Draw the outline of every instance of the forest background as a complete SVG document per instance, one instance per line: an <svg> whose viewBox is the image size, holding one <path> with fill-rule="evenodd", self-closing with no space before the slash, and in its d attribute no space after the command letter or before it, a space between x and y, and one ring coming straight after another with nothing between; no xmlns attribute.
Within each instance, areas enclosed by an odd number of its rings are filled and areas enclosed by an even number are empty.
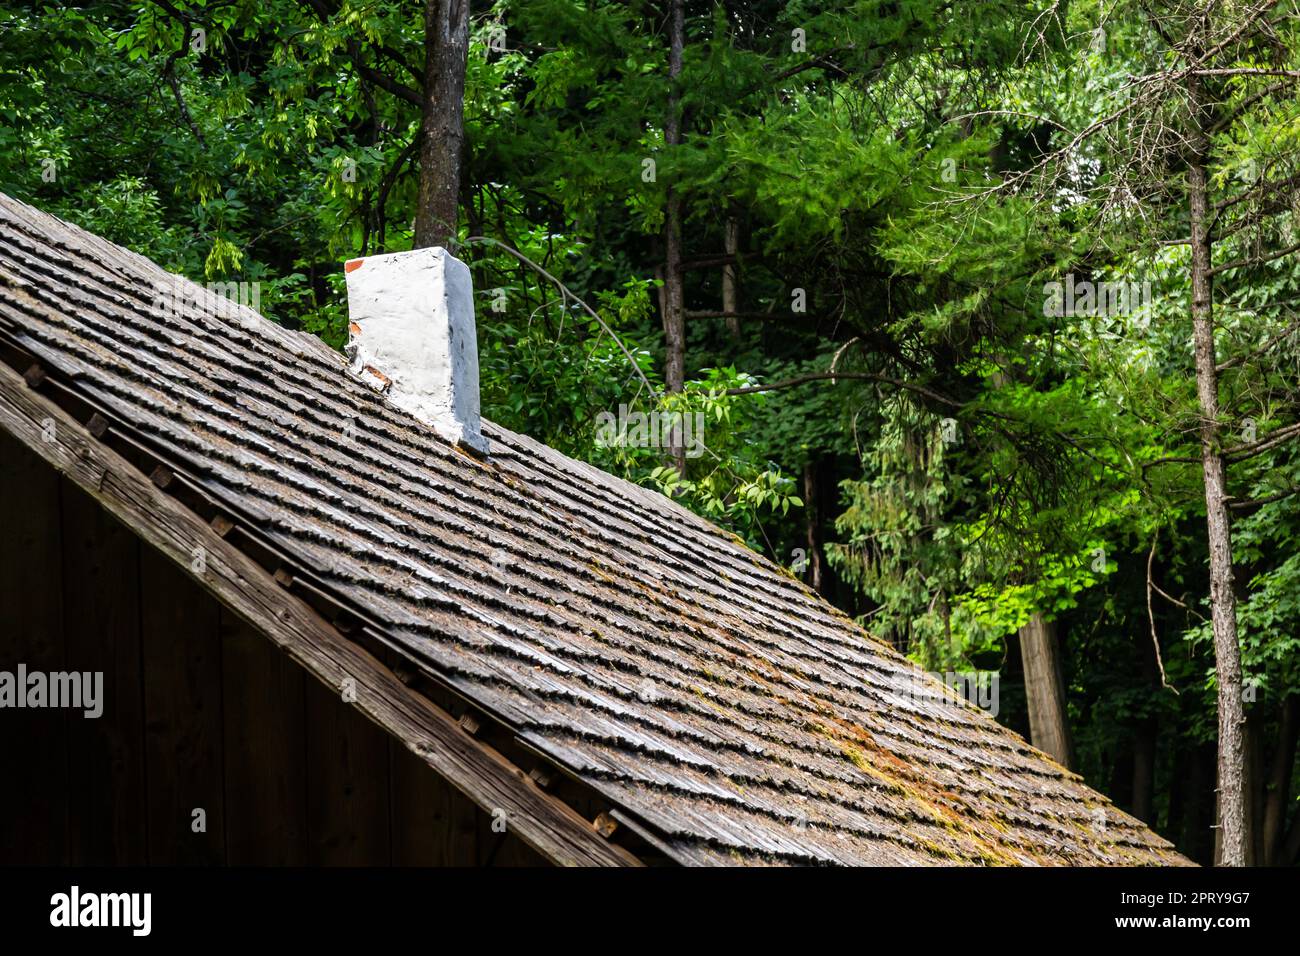
<svg viewBox="0 0 1300 956"><path fill-rule="evenodd" d="M1300 197L1300 9L1292 2L846 0L842 2L677 0L217 0L6 4L0 11L0 190L53 212L341 348L347 339L343 259L441 243L473 268L485 417L667 494L739 535L929 670L999 677L999 717L1202 863L1294 865L1299 860L1297 635L1300 618L1300 345L1296 342ZM702 450L601 429L619 415L703 415Z"/></svg>

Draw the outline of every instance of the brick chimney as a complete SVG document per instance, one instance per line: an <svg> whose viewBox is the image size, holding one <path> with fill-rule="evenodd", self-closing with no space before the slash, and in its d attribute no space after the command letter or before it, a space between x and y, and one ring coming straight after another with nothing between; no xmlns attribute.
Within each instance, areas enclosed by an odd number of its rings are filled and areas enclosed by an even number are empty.
<svg viewBox="0 0 1300 956"><path fill-rule="evenodd" d="M349 260L345 265L351 335L346 350L351 372L382 393L395 405L436 430L443 438L483 456L489 448L480 431L479 378L472 284L469 268L440 246Z"/></svg>

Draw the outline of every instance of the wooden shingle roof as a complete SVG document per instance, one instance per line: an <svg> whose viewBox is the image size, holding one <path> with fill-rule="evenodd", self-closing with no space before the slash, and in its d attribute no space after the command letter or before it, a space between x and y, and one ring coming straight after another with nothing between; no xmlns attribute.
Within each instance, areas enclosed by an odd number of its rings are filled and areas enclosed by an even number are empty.
<svg viewBox="0 0 1300 956"><path fill-rule="evenodd" d="M671 858L683 863L990 864L1152 864L1185 862L1169 844L973 706L935 696L939 685L768 560L669 500L484 421L492 453L482 461L457 450L346 373L343 358L312 336L282 329L248 309L187 283L179 308L158 294L178 281L149 260L9 198L0 195L0 334L60 374L90 401L133 429L322 589L380 630L388 643L619 809L622 818Z"/></svg>

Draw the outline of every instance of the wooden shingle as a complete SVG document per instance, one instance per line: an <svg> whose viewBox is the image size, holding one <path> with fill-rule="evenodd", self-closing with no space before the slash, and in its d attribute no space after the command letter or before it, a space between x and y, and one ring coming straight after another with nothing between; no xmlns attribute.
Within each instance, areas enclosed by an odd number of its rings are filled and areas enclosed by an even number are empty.
<svg viewBox="0 0 1300 956"><path fill-rule="evenodd" d="M1185 862L1168 843L979 710L941 693L932 679L768 560L664 497L573 460L530 439L484 421L491 454L483 461L460 452L345 373L344 360L314 337L289 331L230 301L177 279L148 260L7 197L0 196L0 337L7 337L103 411L115 429L129 429L221 509L221 527L258 536L304 581L335 598L417 666L617 808L606 828L621 820L681 863L934 864L1164 864Z"/></svg>

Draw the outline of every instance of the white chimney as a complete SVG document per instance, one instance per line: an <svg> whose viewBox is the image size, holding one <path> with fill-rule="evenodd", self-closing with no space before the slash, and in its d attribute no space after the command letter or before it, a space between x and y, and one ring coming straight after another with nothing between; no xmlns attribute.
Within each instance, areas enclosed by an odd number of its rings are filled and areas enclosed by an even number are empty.
<svg viewBox="0 0 1300 956"><path fill-rule="evenodd" d="M352 373L386 395L392 403L433 428L445 438L479 454L487 454L488 446L480 431L479 380L472 284L469 268L440 246L350 260L345 265L351 335L346 351Z"/></svg>

